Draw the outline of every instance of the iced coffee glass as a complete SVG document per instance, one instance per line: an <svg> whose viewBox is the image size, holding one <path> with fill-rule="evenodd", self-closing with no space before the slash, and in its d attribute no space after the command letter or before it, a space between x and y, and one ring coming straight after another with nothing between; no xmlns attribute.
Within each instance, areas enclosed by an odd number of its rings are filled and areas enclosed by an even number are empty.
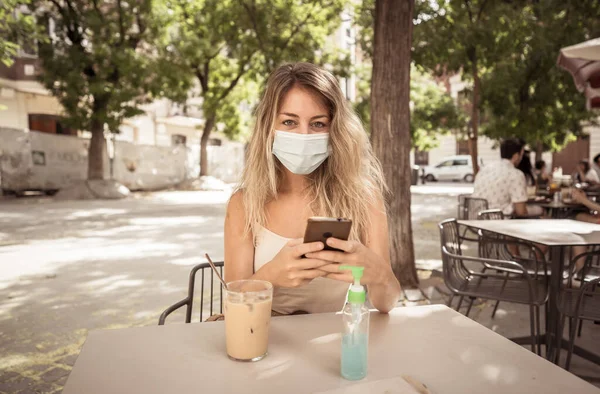
<svg viewBox="0 0 600 394"><path fill-rule="evenodd" d="M273 292L273 286L270 282L255 280L241 280L227 283L228 289L225 293L225 301L224 306L226 337L226 347L229 358L238 361L258 361L265 357L267 353L268 338Z"/></svg>

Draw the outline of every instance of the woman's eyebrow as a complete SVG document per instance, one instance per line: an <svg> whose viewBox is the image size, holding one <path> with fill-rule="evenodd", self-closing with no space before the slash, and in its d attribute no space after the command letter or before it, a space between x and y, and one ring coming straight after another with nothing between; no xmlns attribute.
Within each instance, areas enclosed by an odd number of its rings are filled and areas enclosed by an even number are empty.
<svg viewBox="0 0 600 394"><path fill-rule="evenodd" d="M285 112L281 112L280 115L285 115L290 117L299 118L299 117L297 114ZM313 120L321 118L327 118L330 116L324 114L318 115L317 115L309 119L312 120Z"/></svg>

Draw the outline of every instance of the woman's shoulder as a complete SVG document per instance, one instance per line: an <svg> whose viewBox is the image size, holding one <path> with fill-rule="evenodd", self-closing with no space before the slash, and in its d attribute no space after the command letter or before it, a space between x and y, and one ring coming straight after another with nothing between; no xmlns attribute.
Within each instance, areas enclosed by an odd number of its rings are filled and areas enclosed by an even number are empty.
<svg viewBox="0 0 600 394"><path fill-rule="evenodd" d="M233 213L244 213L244 193L243 189L236 189L232 194L230 198L227 206L227 210L228 214Z"/></svg>

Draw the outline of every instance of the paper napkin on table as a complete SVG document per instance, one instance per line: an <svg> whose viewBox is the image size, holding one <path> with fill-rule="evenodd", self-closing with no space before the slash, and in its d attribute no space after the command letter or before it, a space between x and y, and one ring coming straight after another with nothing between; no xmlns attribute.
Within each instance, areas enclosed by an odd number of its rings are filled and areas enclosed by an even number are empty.
<svg viewBox="0 0 600 394"><path fill-rule="evenodd" d="M431 394L427 387L410 376L404 376L361 383L321 392L314 394L361 394L365 393L374 394Z"/></svg>

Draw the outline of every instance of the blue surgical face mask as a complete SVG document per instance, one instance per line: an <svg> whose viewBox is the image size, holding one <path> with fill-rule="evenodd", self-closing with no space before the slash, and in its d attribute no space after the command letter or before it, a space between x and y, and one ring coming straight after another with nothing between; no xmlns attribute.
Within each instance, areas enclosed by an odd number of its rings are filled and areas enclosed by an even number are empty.
<svg viewBox="0 0 600 394"><path fill-rule="evenodd" d="M330 153L329 144L329 133L307 134L302 134L276 130L272 149L273 153L279 160L290 172L300 175L307 175L314 171L326 160Z"/></svg>

